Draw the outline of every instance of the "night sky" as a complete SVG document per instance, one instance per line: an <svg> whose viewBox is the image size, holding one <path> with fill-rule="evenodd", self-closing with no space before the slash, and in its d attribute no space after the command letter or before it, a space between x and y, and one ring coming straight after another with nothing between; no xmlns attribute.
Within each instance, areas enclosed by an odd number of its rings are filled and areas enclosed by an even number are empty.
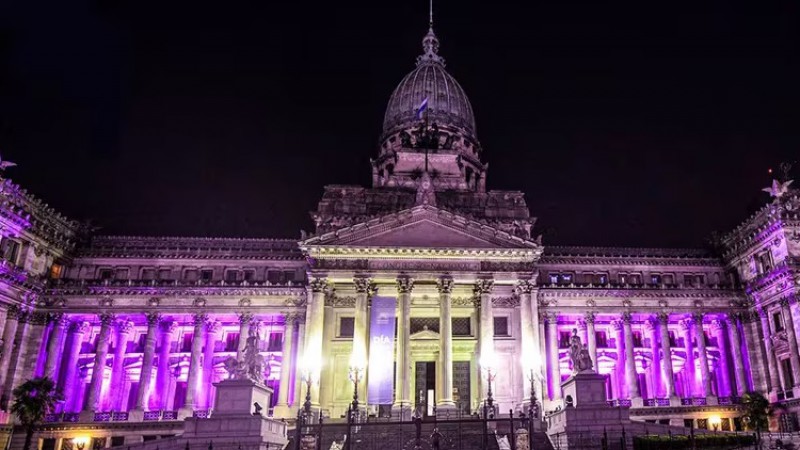
<svg viewBox="0 0 800 450"><path fill-rule="evenodd" d="M376 155L385 105L394 87L413 66L428 24L426 0L252 2L248 7L230 2L135 2L99 1L3 2L0 8L0 154L20 165L5 174L67 215L102 225L101 233L299 238L299 229L313 229L307 212L313 210L325 184L370 184L369 158ZM800 43L798 2L609 2L436 0L436 29L448 69L467 91L476 112L478 135L489 163L488 188L523 190L546 245L702 246L713 230L729 231L769 197L759 190L769 184L768 168L800 157Z"/></svg>

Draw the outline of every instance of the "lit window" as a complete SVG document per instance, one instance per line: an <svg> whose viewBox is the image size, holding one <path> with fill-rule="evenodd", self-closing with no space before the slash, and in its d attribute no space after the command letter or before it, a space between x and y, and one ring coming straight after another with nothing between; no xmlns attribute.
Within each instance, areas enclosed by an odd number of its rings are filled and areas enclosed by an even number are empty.
<svg viewBox="0 0 800 450"><path fill-rule="evenodd" d="M51 266L50 273L50 278L55 279L61 278L63 269L63 266L59 264L54 264Z"/></svg>

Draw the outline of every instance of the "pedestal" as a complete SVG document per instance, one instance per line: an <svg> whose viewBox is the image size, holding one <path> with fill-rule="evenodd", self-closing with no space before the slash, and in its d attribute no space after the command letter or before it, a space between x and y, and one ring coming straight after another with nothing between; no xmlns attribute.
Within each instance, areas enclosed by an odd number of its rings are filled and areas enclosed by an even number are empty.
<svg viewBox="0 0 800 450"><path fill-rule="evenodd" d="M565 404L568 406L568 397L572 399L572 406L576 408L595 407L603 407L607 406L606 399L605 377L593 371L583 371L575 374L562 383L562 393Z"/></svg>
<svg viewBox="0 0 800 450"><path fill-rule="evenodd" d="M216 390L214 407L212 417L231 416L249 416L254 414L255 408L254 404L257 403L262 407L261 415L266 416L267 414L273 392L272 388L247 380L225 380L215 384Z"/></svg>

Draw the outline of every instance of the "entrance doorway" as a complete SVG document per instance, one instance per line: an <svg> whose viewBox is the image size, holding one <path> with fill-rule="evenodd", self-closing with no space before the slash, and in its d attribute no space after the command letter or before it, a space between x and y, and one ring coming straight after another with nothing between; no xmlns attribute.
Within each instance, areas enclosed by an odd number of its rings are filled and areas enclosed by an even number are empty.
<svg viewBox="0 0 800 450"><path fill-rule="evenodd" d="M423 417L433 416L436 402L436 363L428 361L418 361L415 365L415 407L417 413Z"/></svg>

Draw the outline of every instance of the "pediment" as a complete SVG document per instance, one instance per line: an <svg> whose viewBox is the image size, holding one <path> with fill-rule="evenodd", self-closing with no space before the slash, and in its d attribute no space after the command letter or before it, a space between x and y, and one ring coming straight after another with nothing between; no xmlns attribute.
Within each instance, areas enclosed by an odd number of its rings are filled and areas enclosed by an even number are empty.
<svg viewBox="0 0 800 450"><path fill-rule="evenodd" d="M539 245L533 241L525 239L431 206L420 206L311 238L301 243L301 247L318 246L380 247L452 249L538 249Z"/></svg>
<svg viewBox="0 0 800 450"><path fill-rule="evenodd" d="M415 340L426 340L439 339L440 335L436 332L432 330L426 329L413 334L408 338Z"/></svg>

